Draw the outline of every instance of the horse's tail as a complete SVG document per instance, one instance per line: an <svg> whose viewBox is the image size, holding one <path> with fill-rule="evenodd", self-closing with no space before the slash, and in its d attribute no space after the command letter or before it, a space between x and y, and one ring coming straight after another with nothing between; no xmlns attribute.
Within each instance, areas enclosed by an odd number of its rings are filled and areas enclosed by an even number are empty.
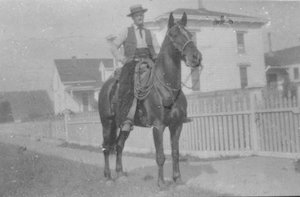
<svg viewBox="0 0 300 197"><path fill-rule="evenodd" d="M115 90L116 90L116 81L114 78L110 78L104 83L99 93L98 98L98 109L100 117L102 124L105 124L107 119L111 119L114 115L114 111L111 104L112 104L113 95Z"/></svg>
<svg viewBox="0 0 300 197"><path fill-rule="evenodd" d="M99 94L98 99L98 107L100 118L102 125L103 138L103 142L102 146L103 150L107 150L111 152L114 152L117 138L117 127L115 115L114 110L112 106L112 102L114 94L116 90L116 80L113 78L109 78L103 85Z"/></svg>

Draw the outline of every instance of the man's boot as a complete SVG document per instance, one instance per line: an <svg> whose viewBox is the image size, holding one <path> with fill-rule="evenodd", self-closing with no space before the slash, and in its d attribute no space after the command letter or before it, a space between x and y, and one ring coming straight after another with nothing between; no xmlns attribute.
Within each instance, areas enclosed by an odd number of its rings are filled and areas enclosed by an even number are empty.
<svg viewBox="0 0 300 197"><path fill-rule="evenodd" d="M194 121L190 118L186 117L183 119L183 123L188 123Z"/></svg>
<svg viewBox="0 0 300 197"><path fill-rule="evenodd" d="M121 127L121 130L124 131L129 131L133 130L133 122L136 110L137 104L137 100L138 99L134 98L132 105L127 116L127 118L123 123Z"/></svg>

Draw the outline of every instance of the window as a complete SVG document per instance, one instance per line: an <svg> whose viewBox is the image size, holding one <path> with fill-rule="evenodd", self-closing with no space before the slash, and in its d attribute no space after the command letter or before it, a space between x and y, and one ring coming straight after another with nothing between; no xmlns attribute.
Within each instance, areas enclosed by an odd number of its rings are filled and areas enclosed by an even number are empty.
<svg viewBox="0 0 300 197"><path fill-rule="evenodd" d="M195 91L199 91L200 89L200 72L199 67L195 67L197 68L191 68L191 74L192 86L192 90ZM196 32L191 32L192 36L192 40L195 44L197 47L197 41Z"/></svg>
<svg viewBox="0 0 300 197"><path fill-rule="evenodd" d="M84 92L83 94L82 92L82 100L83 108L83 112L89 111L89 96L88 92Z"/></svg>
<svg viewBox="0 0 300 197"><path fill-rule="evenodd" d="M294 75L294 79L297 80L299 79L299 68L294 68L293 71Z"/></svg>
<svg viewBox="0 0 300 197"><path fill-rule="evenodd" d="M269 86L277 86L277 74L268 74L267 77L267 82Z"/></svg>
<svg viewBox="0 0 300 197"><path fill-rule="evenodd" d="M237 41L237 50L239 54L244 53L245 53L245 45L244 36L245 32L243 31L236 31Z"/></svg>
<svg viewBox="0 0 300 197"><path fill-rule="evenodd" d="M244 88L248 86L248 82L247 69L248 66L246 65L242 65L238 68L240 69L240 74L241 88Z"/></svg>

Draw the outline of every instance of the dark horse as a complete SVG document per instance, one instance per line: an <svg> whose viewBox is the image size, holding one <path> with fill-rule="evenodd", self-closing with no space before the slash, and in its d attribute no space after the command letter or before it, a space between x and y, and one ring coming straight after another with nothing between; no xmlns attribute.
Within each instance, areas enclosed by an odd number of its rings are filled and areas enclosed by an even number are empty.
<svg viewBox="0 0 300 197"><path fill-rule="evenodd" d="M140 105L145 111L144 115L148 121L147 125L142 125L136 122L135 125L148 127L149 125L153 127L153 134L156 151L156 160L158 167L158 185L163 187L164 183L163 166L165 161L165 157L163 147L163 132L167 126L170 131L171 145L173 164L173 180L177 183L182 182L179 167L179 139L185 117L187 113L187 101L185 96L181 89L181 60L183 60L188 67L196 67L201 66L202 56L192 41L192 34L185 29L187 18L185 12L180 21L175 23L172 13L169 15L168 29L156 62L154 68L155 84L146 98L142 101ZM103 129L103 149L105 160L104 176L111 180L111 174L109 164L109 155L112 149L117 145L116 170L118 176L124 175L122 163L122 152L128 135L121 131L117 137L118 128L111 104L112 94L116 82L114 78L110 78L103 86L99 95L99 111ZM166 90L172 97L173 104L169 107L164 107L163 100Z"/></svg>

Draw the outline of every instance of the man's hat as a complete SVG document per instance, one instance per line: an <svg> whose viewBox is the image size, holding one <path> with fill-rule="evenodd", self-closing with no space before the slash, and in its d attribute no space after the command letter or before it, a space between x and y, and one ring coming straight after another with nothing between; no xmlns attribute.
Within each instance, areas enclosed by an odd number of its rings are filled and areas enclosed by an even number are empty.
<svg viewBox="0 0 300 197"><path fill-rule="evenodd" d="M147 11L149 9L144 9L139 3L138 5L134 5L130 7L130 14L126 15L129 17L132 17L132 15L139 12L143 12L143 13Z"/></svg>

